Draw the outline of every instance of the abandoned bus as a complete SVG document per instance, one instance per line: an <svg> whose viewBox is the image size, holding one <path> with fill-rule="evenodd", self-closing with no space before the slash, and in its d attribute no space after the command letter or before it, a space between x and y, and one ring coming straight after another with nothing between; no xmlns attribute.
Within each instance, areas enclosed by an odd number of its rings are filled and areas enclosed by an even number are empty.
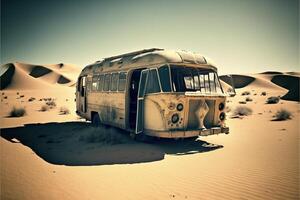
<svg viewBox="0 0 300 200"><path fill-rule="evenodd" d="M153 48L124 54L103 59L85 67L82 71L78 79L76 93L76 111L79 116L91 121L94 125L98 125L102 124L114 126L128 131L135 136L139 135L169 138L183 138L212 135L212 134L229 133L229 128L225 126L225 113L226 95L223 90L217 72L217 68L204 57L199 54L183 51L175 51Z"/></svg>

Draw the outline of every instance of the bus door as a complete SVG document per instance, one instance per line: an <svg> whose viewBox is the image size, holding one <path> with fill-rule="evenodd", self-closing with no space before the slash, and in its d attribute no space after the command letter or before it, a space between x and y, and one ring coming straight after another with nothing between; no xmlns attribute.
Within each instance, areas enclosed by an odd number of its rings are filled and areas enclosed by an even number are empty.
<svg viewBox="0 0 300 200"><path fill-rule="evenodd" d="M135 133L138 134L142 132L143 131L144 123L144 104L145 88L146 88L149 71L149 69L144 69L146 70L142 70L140 79L139 83L137 101L137 111L136 126Z"/></svg>
<svg viewBox="0 0 300 200"><path fill-rule="evenodd" d="M79 105L79 111L84 112L84 114L87 110L87 106L86 95L87 94L86 87L87 89L86 84L87 80L86 76L82 76L84 77L80 77L79 88L80 86L79 91L79 103L78 101Z"/></svg>

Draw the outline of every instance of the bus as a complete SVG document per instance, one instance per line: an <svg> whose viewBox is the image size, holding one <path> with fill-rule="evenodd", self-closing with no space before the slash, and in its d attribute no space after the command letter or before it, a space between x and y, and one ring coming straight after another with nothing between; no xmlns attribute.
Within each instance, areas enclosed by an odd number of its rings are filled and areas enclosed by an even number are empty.
<svg viewBox="0 0 300 200"><path fill-rule="evenodd" d="M229 133L229 128L225 124L226 115L225 112L227 94L223 89L218 76L216 66L205 57L199 54L186 51L177 51L155 48L151 48L106 58L89 65L82 70L77 81L76 94L76 113L96 126L103 124L116 127L128 131L133 136L139 138L155 137L164 138L187 138L224 133Z"/></svg>

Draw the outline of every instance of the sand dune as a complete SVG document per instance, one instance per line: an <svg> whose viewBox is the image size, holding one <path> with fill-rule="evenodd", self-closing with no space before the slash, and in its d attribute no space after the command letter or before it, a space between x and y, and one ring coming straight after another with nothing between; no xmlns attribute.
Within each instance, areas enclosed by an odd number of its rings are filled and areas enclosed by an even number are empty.
<svg viewBox="0 0 300 200"><path fill-rule="evenodd" d="M282 99L296 101L300 101L299 92L299 88L300 76L295 73L287 73L272 71L268 71L259 74L245 75L232 75L233 80L235 88L239 89L247 87L249 89L255 89L259 91L268 89L269 90L281 92L280 95ZM228 84L231 84L229 76L220 76L221 80Z"/></svg>
<svg viewBox="0 0 300 200"><path fill-rule="evenodd" d="M47 65L36 65L21 63L15 62L17 63L9 63L1 66L1 89L10 89L8 90L20 89L24 90L25 89L42 89L55 86L61 85L66 86L73 86L80 72L80 68L73 65L60 63L61 64Z"/></svg>
<svg viewBox="0 0 300 200"><path fill-rule="evenodd" d="M248 85L255 80L255 78L250 76L242 75L231 75L233 79L235 88L240 88L244 87ZM230 77L229 77L225 75L226 76L220 76L220 79L228 84L232 85L231 84Z"/></svg>
<svg viewBox="0 0 300 200"><path fill-rule="evenodd" d="M284 73L270 72L257 74L235 75L234 80L237 84L237 95L227 99L227 124L230 128L230 134L201 137L196 140L158 140L151 144L139 143L131 140L126 132L117 129L104 127L97 128L91 127L90 123L78 118L75 113L74 88L61 86L57 83L66 81L61 76L72 81L63 85L70 86L76 78L72 78L73 69L66 64L46 65L31 65L14 63L1 68L1 80L5 77L6 89L2 91L0 115L1 136L0 140L1 150L1 199L72 199L193 199L291 199L299 199L299 128L300 110L296 92L299 86L297 73ZM244 106L252 110L252 115L235 118L231 118L236 107L240 106L239 102L247 98L251 99ZM19 118L7 117L13 105L24 106L28 114ZM274 113L283 108L289 110L292 115L291 119L284 121L274 121ZM48 111L41 112L40 107L45 104L43 98L54 98L57 106ZM281 100L275 104L267 104L266 100L272 96L282 96ZM70 114L61 116L59 109L62 105L69 108ZM37 99L33 101L28 101L32 97ZM223 78L225 84L229 79ZM242 95L246 90L248 95Z"/></svg>
<svg viewBox="0 0 300 200"><path fill-rule="evenodd" d="M288 93L281 97L282 99L296 101L300 101L299 91L300 77L288 75L277 75L272 77L271 82L276 84L280 86L289 90Z"/></svg>

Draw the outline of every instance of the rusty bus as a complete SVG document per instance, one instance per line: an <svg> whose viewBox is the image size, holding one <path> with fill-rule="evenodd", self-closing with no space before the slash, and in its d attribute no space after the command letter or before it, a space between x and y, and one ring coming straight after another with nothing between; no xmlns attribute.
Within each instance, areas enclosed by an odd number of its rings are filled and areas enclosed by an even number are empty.
<svg viewBox="0 0 300 200"><path fill-rule="evenodd" d="M111 57L96 62L85 67L82 71L78 79L76 93L76 111L78 115L90 121L96 126L103 124L117 127L128 131L134 136L143 138L150 136L168 138L183 138L204 136L222 133L229 133L229 129L225 124L225 116L226 95L220 83L216 67L202 55L185 51L174 51L155 48L152 48Z"/></svg>

